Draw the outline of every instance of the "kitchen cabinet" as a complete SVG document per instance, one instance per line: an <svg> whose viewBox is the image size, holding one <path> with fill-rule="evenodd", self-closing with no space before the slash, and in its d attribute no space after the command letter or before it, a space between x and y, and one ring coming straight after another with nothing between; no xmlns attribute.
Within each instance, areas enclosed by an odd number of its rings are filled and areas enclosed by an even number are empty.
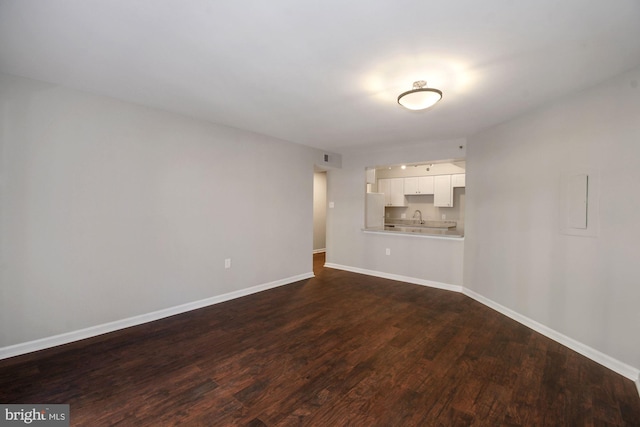
<svg viewBox="0 0 640 427"><path fill-rule="evenodd" d="M439 207L453 207L453 191L451 175L436 175L434 178L434 206Z"/></svg>
<svg viewBox="0 0 640 427"><path fill-rule="evenodd" d="M404 178L404 195L430 195L434 194L434 176L422 176L420 177L410 177Z"/></svg>
<svg viewBox="0 0 640 427"><path fill-rule="evenodd" d="M406 206L406 201L404 193L404 178L384 178L378 180L378 192L385 194L385 206L398 206L402 207Z"/></svg>
<svg viewBox="0 0 640 427"><path fill-rule="evenodd" d="M376 182L376 169L372 168L370 169L366 169L366 183L369 184L375 184Z"/></svg>
<svg viewBox="0 0 640 427"><path fill-rule="evenodd" d="M465 187L465 179L466 175L464 174L454 174L450 177L452 177L452 187Z"/></svg>

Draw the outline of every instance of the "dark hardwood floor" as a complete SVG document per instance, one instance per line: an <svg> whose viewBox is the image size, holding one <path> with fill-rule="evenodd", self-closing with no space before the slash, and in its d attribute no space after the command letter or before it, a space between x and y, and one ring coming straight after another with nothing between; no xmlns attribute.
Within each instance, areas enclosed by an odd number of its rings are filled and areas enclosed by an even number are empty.
<svg viewBox="0 0 640 427"><path fill-rule="evenodd" d="M72 425L164 426L169 425L220 426L640 426L640 399L634 383L461 294L324 268L322 253L314 263L315 278L162 320L45 351L0 361L0 403L69 403Z"/></svg>

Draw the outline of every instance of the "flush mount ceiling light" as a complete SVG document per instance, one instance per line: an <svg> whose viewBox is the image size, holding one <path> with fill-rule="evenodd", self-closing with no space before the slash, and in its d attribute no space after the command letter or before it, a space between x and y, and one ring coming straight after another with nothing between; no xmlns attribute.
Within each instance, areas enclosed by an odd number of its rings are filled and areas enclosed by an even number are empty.
<svg viewBox="0 0 640 427"><path fill-rule="evenodd" d="M430 107L437 103L442 97L442 93L440 90L433 88L426 88L426 81L422 80L413 83L413 89L405 92L399 95L397 101L402 106L411 110L422 110Z"/></svg>

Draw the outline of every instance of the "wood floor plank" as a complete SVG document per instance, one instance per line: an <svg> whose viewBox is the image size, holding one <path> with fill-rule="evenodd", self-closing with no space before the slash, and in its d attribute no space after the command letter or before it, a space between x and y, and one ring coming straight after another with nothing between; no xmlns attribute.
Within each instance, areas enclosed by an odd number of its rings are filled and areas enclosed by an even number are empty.
<svg viewBox="0 0 640 427"><path fill-rule="evenodd" d="M69 403L72 425L81 426L295 426L636 426L640 426L640 401L634 383L461 294L347 272L322 268L323 254L314 255L315 278L68 345L0 361L0 403Z"/></svg>

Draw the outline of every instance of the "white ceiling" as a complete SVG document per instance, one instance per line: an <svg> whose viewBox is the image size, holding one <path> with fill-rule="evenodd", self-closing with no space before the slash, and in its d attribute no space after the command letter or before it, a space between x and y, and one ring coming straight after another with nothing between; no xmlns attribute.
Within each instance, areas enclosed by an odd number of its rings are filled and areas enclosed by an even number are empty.
<svg viewBox="0 0 640 427"><path fill-rule="evenodd" d="M553 0L460 0L438 1L417 0L317 1L281 0L0 0L0 72L35 78L196 117L336 152L352 146L400 144L463 137L640 65L640 0ZM396 97L421 78L444 92L443 100L429 111L410 112L397 105Z"/></svg>

